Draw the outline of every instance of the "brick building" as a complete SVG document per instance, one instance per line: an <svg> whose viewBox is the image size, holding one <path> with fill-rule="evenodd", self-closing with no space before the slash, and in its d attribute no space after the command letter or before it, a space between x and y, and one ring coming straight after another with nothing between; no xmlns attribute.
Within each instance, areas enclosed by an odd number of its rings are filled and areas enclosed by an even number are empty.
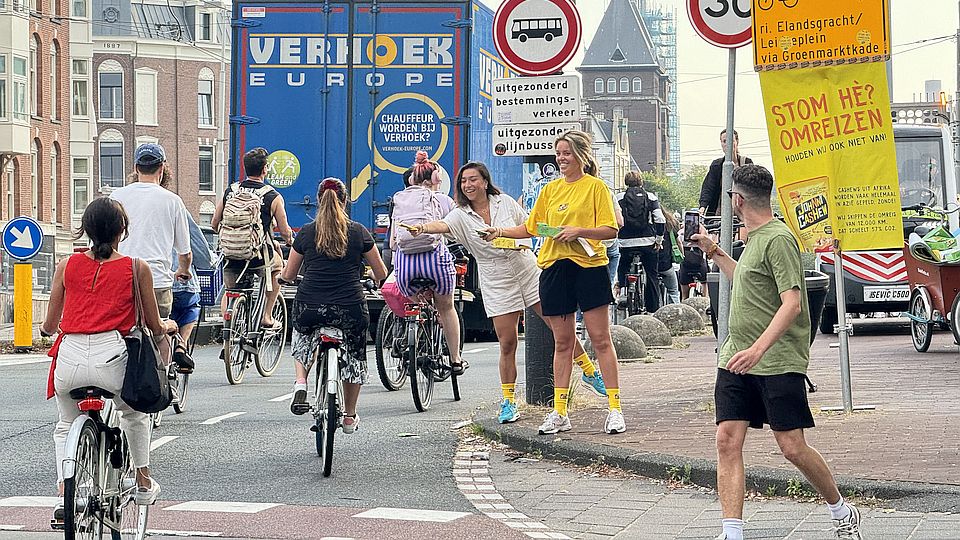
<svg viewBox="0 0 960 540"><path fill-rule="evenodd" d="M113 0L93 0L94 9L100 19L94 28L93 72L96 82L94 90L98 131L92 175L101 194L124 185L126 176L133 170L132 158L135 147L145 142L159 142L165 149L174 174L172 189L180 195L189 210L200 223L208 223L212 217L217 193L222 191L225 168L220 166L221 148L225 151L224 96L229 95L225 79L221 88L221 67L228 76L229 64L229 26L223 9L206 0L155 3L126 3ZM221 66L221 52L227 55Z"/></svg>
<svg viewBox="0 0 960 540"><path fill-rule="evenodd" d="M658 55L657 50L635 0L611 0L594 37L586 50L584 59L578 70L582 75L584 100L591 110L608 119L623 118L629 123L629 151L641 171L667 167L670 159L669 107L670 78Z"/></svg>

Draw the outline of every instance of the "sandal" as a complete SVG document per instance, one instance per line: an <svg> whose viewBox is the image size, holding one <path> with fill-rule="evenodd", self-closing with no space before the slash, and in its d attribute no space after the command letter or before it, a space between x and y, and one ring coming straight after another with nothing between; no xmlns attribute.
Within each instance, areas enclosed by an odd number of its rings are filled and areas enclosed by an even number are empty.
<svg viewBox="0 0 960 540"><path fill-rule="evenodd" d="M195 363L189 355L184 347L178 346L175 350L173 356L173 361L178 367L178 371L184 374L188 374L193 372L195 368Z"/></svg>
<svg viewBox="0 0 960 540"><path fill-rule="evenodd" d="M469 367L469 363L465 360L461 359L460 363L451 363L451 371L454 375L458 376L462 375Z"/></svg>

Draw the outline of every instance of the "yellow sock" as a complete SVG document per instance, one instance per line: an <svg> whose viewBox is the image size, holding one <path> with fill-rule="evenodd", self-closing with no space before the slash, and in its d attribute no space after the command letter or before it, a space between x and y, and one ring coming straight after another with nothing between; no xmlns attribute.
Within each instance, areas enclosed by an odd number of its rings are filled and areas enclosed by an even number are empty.
<svg viewBox="0 0 960 540"><path fill-rule="evenodd" d="M567 410L568 388L555 387L554 397L554 408L557 413L562 416L567 416Z"/></svg>
<svg viewBox="0 0 960 540"><path fill-rule="evenodd" d="M583 373L589 377L593 377L596 372L596 368L589 358L586 352L585 352L574 359L574 362L582 369Z"/></svg>
<svg viewBox="0 0 960 540"><path fill-rule="evenodd" d="M618 410L622 411L620 399L620 393L618 388L611 388L607 387L607 393L609 408Z"/></svg>
<svg viewBox="0 0 960 540"><path fill-rule="evenodd" d="M515 403L515 391L516 383L511 383L509 384L501 384L501 387L504 400L510 401Z"/></svg>

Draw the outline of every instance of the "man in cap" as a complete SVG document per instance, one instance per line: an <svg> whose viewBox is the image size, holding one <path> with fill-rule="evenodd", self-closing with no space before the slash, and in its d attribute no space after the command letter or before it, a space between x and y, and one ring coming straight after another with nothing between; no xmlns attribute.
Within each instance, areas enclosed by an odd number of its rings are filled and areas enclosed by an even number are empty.
<svg viewBox="0 0 960 540"><path fill-rule="evenodd" d="M153 277L154 289L161 317L169 317L173 301L172 287L175 279L189 280L192 259L187 211L179 196L160 186L167 165L164 150L159 144L147 143L139 146L135 152L135 167L138 180L112 192L110 196L124 207L129 219L128 236L120 242L119 251L124 255L142 259L149 265ZM170 256L173 251L177 254L178 267L175 272L170 265Z"/></svg>

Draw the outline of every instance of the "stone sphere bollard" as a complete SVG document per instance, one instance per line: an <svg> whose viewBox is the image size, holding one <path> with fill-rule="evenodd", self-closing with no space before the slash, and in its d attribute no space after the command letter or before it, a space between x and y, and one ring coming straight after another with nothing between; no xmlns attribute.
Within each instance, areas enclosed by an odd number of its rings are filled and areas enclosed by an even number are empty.
<svg viewBox="0 0 960 540"><path fill-rule="evenodd" d="M610 330L612 341L617 357L620 362L628 362L641 360L647 357L647 348L642 338L634 331L629 328L618 325L611 325ZM584 343L584 349L592 359L597 359L589 338Z"/></svg>
<svg viewBox="0 0 960 540"><path fill-rule="evenodd" d="M682 303L690 306L696 309L700 313L705 325L710 323L710 317L708 311L710 307L710 302L709 298L703 297L691 297L682 301Z"/></svg>
<svg viewBox="0 0 960 540"><path fill-rule="evenodd" d="M703 330L705 325L703 319L698 311L694 308L685 304L672 304L663 307L655 313L655 317L666 325L674 337L686 332Z"/></svg>
<svg viewBox="0 0 960 540"><path fill-rule="evenodd" d="M653 316L649 315L636 315L628 318L622 322L622 326L630 329L637 333L647 347L672 347L673 343L672 334L665 324Z"/></svg>

